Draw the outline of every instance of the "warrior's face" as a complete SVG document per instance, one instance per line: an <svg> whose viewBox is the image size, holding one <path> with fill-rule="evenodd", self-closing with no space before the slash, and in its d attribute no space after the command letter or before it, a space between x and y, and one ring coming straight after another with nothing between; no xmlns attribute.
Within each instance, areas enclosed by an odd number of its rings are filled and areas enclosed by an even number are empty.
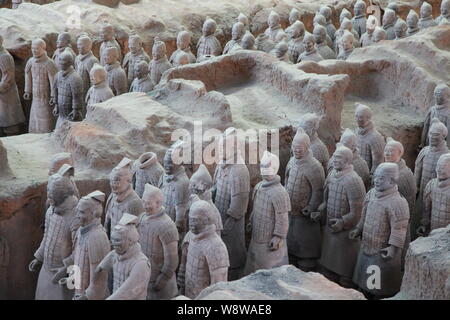
<svg viewBox="0 0 450 320"><path fill-rule="evenodd" d="M386 145L384 152L385 161L387 162L391 162L396 163L400 161L401 157L401 150L393 145Z"/></svg>
<svg viewBox="0 0 450 320"><path fill-rule="evenodd" d="M117 49L112 47L107 49L104 54L104 57L106 64L112 64L116 62L117 60Z"/></svg>
<svg viewBox="0 0 450 320"><path fill-rule="evenodd" d="M272 28L273 28L279 25L279 16L275 14L271 15L269 15L268 22L269 27Z"/></svg>
<svg viewBox="0 0 450 320"><path fill-rule="evenodd" d="M131 243L128 239L126 235L126 230L122 229L120 226L116 226L113 230L111 237L111 243L113 248L116 252L117 254L121 255L125 254L131 245Z"/></svg>
<svg viewBox="0 0 450 320"><path fill-rule="evenodd" d="M190 38L189 34L185 33L181 34L177 37L177 47L182 50L188 48L190 44Z"/></svg>
<svg viewBox="0 0 450 320"><path fill-rule="evenodd" d="M45 54L45 44L41 42L33 42L32 45L31 49L32 51L33 57L38 58L36 57L40 57Z"/></svg>
<svg viewBox="0 0 450 320"><path fill-rule="evenodd" d="M145 211L149 214L154 214L160 212L163 203L163 199L162 194L154 192L147 194L144 191L144 194L142 198Z"/></svg>
<svg viewBox="0 0 450 320"><path fill-rule="evenodd" d="M296 159L302 159L308 153L309 149L308 145L306 143L302 142L293 142L292 147L292 151Z"/></svg>
<svg viewBox="0 0 450 320"><path fill-rule="evenodd" d="M189 188L192 194L202 194L207 191L210 187L203 182L201 181L191 180L189 186Z"/></svg>
<svg viewBox="0 0 450 320"><path fill-rule="evenodd" d="M377 191L382 192L389 189L395 185L396 184L392 176L387 173L386 170L376 170L374 176L374 186Z"/></svg>
<svg viewBox="0 0 450 320"><path fill-rule="evenodd" d="M59 35L57 39L57 43L56 44L57 48L63 48L68 46L69 45L69 41L67 37L67 35Z"/></svg>
<svg viewBox="0 0 450 320"><path fill-rule="evenodd" d="M170 175L174 173L175 171L176 166L175 165L173 162L172 157L172 152L166 152L163 162L163 164L166 174Z"/></svg>
<svg viewBox="0 0 450 320"><path fill-rule="evenodd" d="M214 33L214 27L213 23L209 22L205 22L202 29L202 33L204 36L208 36Z"/></svg>
<svg viewBox="0 0 450 320"><path fill-rule="evenodd" d="M159 46L153 46L152 53L153 58L158 59L163 58L165 54L165 50L163 46L157 45Z"/></svg>
<svg viewBox="0 0 450 320"><path fill-rule="evenodd" d="M441 182L450 178L450 157L448 156L441 156L438 161L436 169L437 177Z"/></svg>
<svg viewBox="0 0 450 320"><path fill-rule="evenodd" d="M145 62L143 63L137 63L134 68L135 73L137 78L140 79L141 79L145 78L148 74L148 67L146 63Z"/></svg>
<svg viewBox="0 0 450 320"><path fill-rule="evenodd" d="M87 39L79 39L77 42L77 48L79 53L85 55L83 54L87 54L90 51L92 46L90 41Z"/></svg>
<svg viewBox="0 0 450 320"><path fill-rule="evenodd" d="M355 114L355 117L358 127L363 128L368 127L366 126L370 123L371 117L369 113L364 111L360 111Z"/></svg>
<svg viewBox="0 0 450 320"><path fill-rule="evenodd" d="M337 170L338 171L340 171L346 168L349 164L349 159L341 152L335 152L335 154L333 156L333 168Z"/></svg>
<svg viewBox="0 0 450 320"><path fill-rule="evenodd" d="M206 213L199 210L194 210L189 212L189 227L190 231L194 234L199 234L203 232L207 226L208 224L208 218Z"/></svg>
<svg viewBox="0 0 450 320"><path fill-rule="evenodd" d="M430 129L429 136L428 134L430 146L438 146L444 141L445 137L442 133L437 130L433 130L433 129L434 128Z"/></svg>
<svg viewBox="0 0 450 320"><path fill-rule="evenodd" d="M312 52L314 50L315 46L314 38L309 37L304 40L304 44L307 52Z"/></svg>
<svg viewBox="0 0 450 320"><path fill-rule="evenodd" d="M103 28L101 33L101 37L103 41L112 41L114 38L114 31L112 27L105 27L107 28Z"/></svg>
<svg viewBox="0 0 450 320"><path fill-rule="evenodd" d="M65 71L69 69L70 65L71 67L73 63L73 61L70 55L66 54L63 54L58 60L58 66L59 70Z"/></svg>
<svg viewBox="0 0 450 320"><path fill-rule="evenodd" d="M93 221L94 217L92 207L88 200L85 200L81 199L78 203L77 208L76 215L80 222L82 226L85 226L89 224Z"/></svg>
<svg viewBox="0 0 450 320"><path fill-rule="evenodd" d="M137 39L132 39L129 43L129 49L132 54L136 54L141 50L142 46L141 42Z"/></svg>
<svg viewBox="0 0 450 320"><path fill-rule="evenodd" d="M124 171L126 170L113 170L112 174L111 172L110 183L111 191L116 194L120 194L126 191L130 186L131 181L130 176L131 175Z"/></svg>

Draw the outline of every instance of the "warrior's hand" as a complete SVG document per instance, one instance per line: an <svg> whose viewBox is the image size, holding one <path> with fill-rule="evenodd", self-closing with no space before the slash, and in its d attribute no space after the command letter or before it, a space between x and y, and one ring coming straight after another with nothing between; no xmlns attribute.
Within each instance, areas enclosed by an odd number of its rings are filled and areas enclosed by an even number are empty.
<svg viewBox="0 0 450 320"><path fill-rule="evenodd" d="M181 220L176 220L176 222L175 223L179 233L181 233L185 231L186 229L186 223L185 219L179 219Z"/></svg>
<svg viewBox="0 0 450 320"><path fill-rule="evenodd" d="M391 246L388 247L380 250L381 257L386 260L391 259L396 255L397 249L396 247L391 245Z"/></svg>
<svg viewBox="0 0 450 320"><path fill-rule="evenodd" d="M356 228L352 230L349 233L349 239L353 240L361 236L362 232L363 231L358 228Z"/></svg>
<svg viewBox="0 0 450 320"><path fill-rule="evenodd" d="M29 265L29 271L34 272L38 271L38 269L42 266L42 262L37 259L33 259Z"/></svg>
<svg viewBox="0 0 450 320"><path fill-rule="evenodd" d="M155 291L159 291L163 289L166 285L168 280L166 276L162 273L160 274L159 274L153 286L153 288Z"/></svg>
<svg viewBox="0 0 450 320"><path fill-rule="evenodd" d="M49 101L49 104L52 106L56 104L55 98L53 97L51 97Z"/></svg>
<svg viewBox="0 0 450 320"><path fill-rule="evenodd" d="M24 100L30 100L31 96L31 93L27 92L25 92L23 96Z"/></svg>
<svg viewBox="0 0 450 320"><path fill-rule="evenodd" d="M249 222L246 226L246 232L249 233L252 231L252 224L250 223Z"/></svg>
<svg viewBox="0 0 450 320"><path fill-rule="evenodd" d="M53 109L53 112L52 112L55 117L58 117L59 115L58 105L57 107L56 105Z"/></svg>
<svg viewBox="0 0 450 320"><path fill-rule="evenodd" d="M82 119L82 115L81 111L77 110L73 110L69 115L68 117L70 121L80 121Z"/></svg>
<svg viewBox="0 0 450 320"><path fill-rule="evenodd" d="M330 219L330 224L329 224L333 232L339 232L343 230L344 226L344 221L341 219Z"/></svg>
<svg viewBox="0 0 450 320"><path fill-rule="evenodd" d="M310 215L312 211L309 205L307 206L306 207L302 209L302 214L307 217L310 217Z"/></svg>
<svg viewBox="0 0 450 320"><path fill-rule="evenodd" d="M422 225L418 227L416 231L417 235L420 236L424 237L425 236L428 234L428 227L424 225Z"/></svg>
<svg viewBox="0 0 450 320"><path fill-rule="evenodd" d="M85 293L81 293L83 294L75 294L73 298L73 300L89 300Z"/></svg>
<svg viewBox="0 0 450 320"><path fill-rule="evenodd" d="M316 222L320 220L322 215L320 211L314 211L316 212L312 212L310 216L311 220L315 222Z"/></svg>
<svg viewBox="0 0 450 320"><path fill-rule="evenodd" d="M273 236L269 244L269 249L273 251L278 250L280 246L282 239L281 237L277 236Z"/></svg>
<svg viewBox="0 0 450 320"><path fill-rule="evenodd" d="M233 217L229 216L226 219L224 224L223 225L223 230L222 232L224 235L229 233L233 228L235 224L235 219Z"/></svg>
<svg viewBox="0 0 450 320"><path fill-rule="evenodd" d="M65 266L64 267L58 268L56 273L55 274L52 279L52 281L54 284L58 284L60 280L67 276L67 270Z"/></svg>

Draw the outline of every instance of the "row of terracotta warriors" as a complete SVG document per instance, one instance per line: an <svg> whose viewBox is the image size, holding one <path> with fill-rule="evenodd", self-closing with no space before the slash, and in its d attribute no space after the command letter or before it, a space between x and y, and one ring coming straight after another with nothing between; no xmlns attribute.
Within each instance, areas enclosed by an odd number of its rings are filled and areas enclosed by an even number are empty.
<svg viewBox="0 0 450 320"><path fill-rule="evenodd" d="M154 153L146 153L134 162L125 157L113 170L110 177L111 193L103 210L105 195L97 191L78 200L79 194L73 180L73 168L65 156L54 159L56 168L64 163L57 173L50 177L48 187L49 208L47 212L44 238L29 269L34 270L42 264L36 298L71 298L74 294L67 286L67 269L74 265L79 278L75 293L76 299L104 299L111 292L110 299L165 299L174 297L178 292L194 299L205 287L220 281L234 280L255 271L291 263L306 271L321 269L324 274L344 286L356 286L367 294L381 297L394 295L399 289L402 277L403 257L413 231L425 236L430 231L450 224L450 155L447 143L448 128L436 118L431 119L424 133L426 145L417 158L414 175L402 159L403 145L389 138L387 144L371 120L372 112L367 106L357 105L355 116L358 127L354 132L346 129L332 158L328 161L328 151L317 135L319 119L315 114L307 114L302 118L292 143L292 156L286 169L284 187L278 174L279 158L275 155L265 151L260 163L262 181L250 193L250 174L239 152L239 141L233 128L227 129L219 140L220 144L236 148L219 154L223 162L216 165L214 179L202 164L189 180L183 166L174 155L184 145L178 142L167 150L162 167ZM380 270L381 286L370 287L369 277L374 266ZM252 233L248 251L245 242L245 231ZM251 214L246 227L245 219L249 201ZM104 229L99 222L104 210L105 214Z"/></svg>

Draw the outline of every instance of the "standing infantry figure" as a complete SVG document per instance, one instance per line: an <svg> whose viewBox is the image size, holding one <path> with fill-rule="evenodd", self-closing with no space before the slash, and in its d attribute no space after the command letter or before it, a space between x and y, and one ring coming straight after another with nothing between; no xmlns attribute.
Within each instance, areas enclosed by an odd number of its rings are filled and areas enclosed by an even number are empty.
<svg viewBox="0 0 450 320"><path fill-rule="evenodd" d="M421 147L428 145L428 132L430 128L431 123L431 119L438 118L447 128L447 130L450 129L450 89L445 83L441 83L436 86L434 90L435 104L429 110L426 116L422 133L421 143ZM450 137L447 137L447 144L450 148Z"/></svg>
<svg viewBox="0 0 450 320"><path fill-rule="evenodd" d="M77 42L77 46L79 54L75 57L75 69L80 76L82 81L83 87L83 98L84 100L90 87L90 72L95 63L99 63L98 59L93 55L92 50L92 41L89 36L83 34L78 38Z"/></svg>
<svg viewBox="0 0 450 320"><path fill-rule="evenodd" d="M366 190L370 190L369 189L371 182L370 174L368 166L365 160L361 158L361 157L357 148L357 138L354 132L346 127L340 139L340 143L351 150L353 154L353 158L352 163L354 171L360 176L364 184ZM328 174L333 170L333 159L331 158L328 165Z"/></svg>
<svg viewBox="0 0 450 320"><path fill-rule="evenodd" d="M219 156L220 162L217 164L214 176L215 197L214 202L221 215L223 225L222 238L228 250L230 261L229 280L234 280L238 279L245 264L246 257L245 238L245 216L248 206L250 187L250 177L248 169L241 155L241 142L235 128L228 128L224 133L219 142Z"/></svg>
<svg viewBox="0 0 450 320"><path fill-rule="evenodd" d="M386 35L386 39L389 40L394 40L396 36L395 35L394 23L396 18L396 15L394 11L390 9L386 9L383 16L382 21L384 31L385 29Z"/></svg>
<svg viewBox="0 0 450 320"><path fill-rule="evenodd" d="M186 54L188 58L188 63L194 63L196 62L196 58L191 51L190 43L191 41L191 36L189 32L183 30L178 33L177 38L177 50L173 52L169 60L169 62L172 66L176 67L180 65L180 56Z"/></svg>
<svg viewBox="0 0 450 320"><path fill-rule="evenodd" d="M232 38L231 40L227 42L223 51L223 55L231 52L234 50L236 50L235 47L240 47L240 45L242 38L245 33L245 29L244 25L240 22L237 22L233 25L232 30Z"/></svg>
<svg viewBox="0 0 450 320"><path fill-rule="evenodd" d="M205 201L200 200L193 203L190 209L189 222L189 227L192 234L188 246L185 246L183 251L178 275L180 287L180 294L184 294L187 297L193 299L205 288L218 282L227 282L228 267L230 266L227 249L223 241L217 234L213 222L211 210L211 205Z"/></svg>
<svg viewBox="0 0 450 320"><path fill-rule="evenodd" d="M373 43L373 39L372 39L374 31L378 24L377 18L375 16L371 15L367 18L366 27L366 33L364 33L361 37L360 42L360 46L363 47L371 45Z"/></svg>
<svg viewBox="0 0 450 320"><path fill-rule="evenodd" d="M343 35L344 35L346 31L350 32L353 36L353 47L358 47L359 45L359 38L358 34L353 28L352 22L349 19L345 18L344 19L341 24L339 29L336 31L335 35L334 50L338 55L342 47L341 39Z"/></svg>
<svg viewBox="0 0 450 320"><path fill-rule="evenodd" d="M372 121L372 111L368 106L357 103L356 105L355 116L358 128L354 131L357 137L357 147L361 156L366 162L372 175L378 165L383 162L385 142L383 136L377 131L373 122Z"/></svg>
<svg viewBox="0 0 450 320"><path fill-rule="evenodd" d="M130 88L130 92L145 92L145 93L150 91L154 89L154 84L150 77L149 70L149 66L147 62L145 61L140 61L134 64L135 71L134 73L136 77L133 81Z"/></svg>
<svg viewBox="0 0 450 320"><path fill-rule="evenodd" d="M334 51L326 44L326 37L327 33L326 29L322 26L317 24L314 28L313 33L315 39L317 51L323 58L324 59L336 59L336 55Z"/></svg>
<svg viewBox="0 0 450 320"><path fill-rule="evenodd" d="M164 196L161 190L147 183L142 197L144 205L145 212L140 215L138 224L139 240L143 252L148 258L152 267L150 279L147 292L147 300L171 299L177 295L178 290L175 276L175 272L178 266L178 242L179 238L177 228L171 218L167 215L163 206Z"/></svg>
<svg viewBox="0 0 450 320"><path fill-rule="evenodd" d="M289 226L288 212L292 209L288 193L284 187L280 184L280 176L277 175L279 167L279 159L275 154L265 151L261 159L260 168L263 180L255 186L253 193L253 207L247 228L248 232L252 232L244 274L245 275L255 272L260 269L269 269L288 264L288 255L286 242L286 238Z"/></svg>
<svg viewBox="0 0 450 320"><path fill-rule="evenodd" d="M135 70L135 65L140 61L144 61L149 63L150 59L145 50L144 52L142 39L137 35L132 35L129 39L128 45L130 50L125 56L123 62L123 69L127 75L128 83L129 87L133 81L137 76Z"/></svg>
<svg viewBox="0 0 450 320"><path fill-rule="evenodd" d="M339 284L345 287L351 287L353 272L356 263L359 247L359 241L349 239L349 231L354 228L359 221L366 191L362 180L354 170L352 164L353 152L348 148L338 143L337 149L333 155L333 164L334 170L330 173L325 182L324 201L319 207L319 211L312 213L312 217L321 220L320 214L325 214L326 218L326 223L324 231L321 256L319 263L327 270L338 276Z"/></svg>
<svg viewBox="0 0 450 320"><path fill-rule="evenodd" d="M152 52L152 59L150 63L150 78L156 86L159 82L164 72L172 67L167 58L166 51L166 46L164 42L159 40L156 40L153 45Z"/></svg>
<svg viewBox="0 0 450 320"><path fill-rule="evenodd" d="M243 24L246 31L249 31L250 24L249 20L247 16L241 12L238 16L237 18L237 22L241 22Z"/></svg>
<svg viewBox="0 0 450 320"><path fill-rule="evenodd" d="M297 9L293 7L290 12L289 15L289 24L292 25L297 21L300 21L301 19L301 13Z"/></svg>
<svg viewBox="0 0 450 320"><path fill-rule="evenodd" d="M268 25L269 27L265 30L264 34L268 36L273 42L277 43L283 39L286 36L280 24L280 17L278 13L274 11L271 11L268 17Z"/></svg>
<svg viewBox="0 0 450 320"><path fill-rule="evenodd" d="M104 257L111 251L109 240L105 231L101 224L101 218L103 211L103 204L105 200L105 194L99 191L94 191L86 196L82 197L77 206L77 217L81 224L76 234L75 241L75 245L70 264L79 267L80 281L80 287L75 289L75 293L74 300L104 300L109 294L107 286L107 273L95 274L95 270ZM67 285L69 278L64 278L60 280L60 285Z"/></svg>
<svg viewBox="0 0 450 320"><path fill-rule="evenodd" d="M77 121L82 120L83 114L82 115L83 103L83 87L81 78L75 70L73 66L73 56L66 52L64 52L59 56L58 63L59 71L56 76L54 86L56 104L54 106L53 115L58 117L55 129L58 129L62 124L64 120Z"/></svg>
<svg viewBox="0 0 450 320"><path fill-rule="evenodd" d="M311 34L306 34L304 37L303 42L304 48L305 46L305 51L299 55L299 57L297 63L307 61L311 61L318 62L323 60L323 58L317 51L315 40L314 36Z"/></svg>
<svg viewBox="0 0 450 320"><path fill-rule="evenodd" d="M133 187L136 192L141 199L144 192L144 187L147 183L156 187L157 187L162 176L164 172L164 168L162 166L158 161L157 155L153 152L146 152L141 155L134 163L133 168Z"/></svg>
<svg viewBox="0 0 450 320"><path fill-rule="evenodd" d="M95 272L98 274L110 272L112 269L113 281L113 292L106 300L145 300L147 296L147 290L151 275L151 267L150 262L143 252L139 243L139 234L136 227L139 218L134 215L124 213L117 225L112 229L111 241L113 249L99 264Z"/></svg>
<svg viewBox="0 0 450 320"><path fill-rule="evenodd" d="M437 177L430 181L427 185L424 192L424 212L422 218L421 225L417 231L417 234L424 236L434 229L444 228L450 224L450 154L443 154L439 159L436 167Z"/></svg>
<svg viewBox="0 0 450 320"><path fill-rule="evenodd" d="M127 77L125 72L121 66L117 59L118 55L118 50L114 47L109 47L103 50L105 64L104 65L107 72L108 83L115 96L128 92Z"/></svg>
<svg viewBox="0 0 450 320"><path fill-rule="evenodd" d="M164 206L167 214L175 222L180 234L184 233L186 229L186 214L189 197L189 179L182 164L174 157L174 153L178 152L182 145L182 141L177 141L166 151L163 163L165 173L160 177L159 185L164 195Z"/></svg>
<svg viewBox="0 0 450 320"><path fill-rule="evenodd" d="M299 128L300 126L308 136L310 141L310 149L313 155L313 157L319 161L324 169L325 174L326 176L328 164L330 156L327 148L320 138L318 136L318 131L320 123L320 117L314 113L307 113L300 118Z"/></svg>
<svg viewBox="0 0 450 320"><path fill-rule="evenodd" d="M105 228L110 237L114 227L120 220L125 212L132 215L139 216L144 211L142 201L133 189L131 183L132 181L131 160L125 157L111 172L110 177L110 181L111 193L107 200L105 208Z"/></svg>
<svg viewBox="0 0 450 320"><path fill-rule="evenodd" d="M284 40L277 43L273 51L273 55L280 61L290 63L289 57L287 53L288 51L288 45Z"/></svg>
<svg viewBox="0 0 450 320"><path fill-rule="evenodd" d="M287 237L287 243L290 263L297 265L304 271L313 271L316 267L316 260L320 258L321 250L321 233L319 221L313 220L312 212L316 212L323 199L323 188L325 180L324 170L319 161L314 158L310 148L310 139L300 126L292 142L292 149L293 155L289 161L286 170L285 187L288 192L291 203L291 211L289 217L289 229Z"/></svg>
<svg viewBox="0 0 450 320"><path fill-rule="evenodd" d="M432 27L437 25L433 18L432 13L432 6L427 2L423 2L420 8L420 18L418 24L419 29L422 30L426 28Z"/></svg>
<svg viewBox="0 0 450 320"><path fill-rule="evenodd" d="M212 201L212 194L211 189L213 185L213 180L208 170L205 165L201 164L195 173L191 176L189 184L189 188L191 193L190 199L190 203L189 208L195 201L199 200L203 200L207 202L211 205L211 210L213 222L216 228L216 233L220 236L223 229L222 219L219 210L217 209Z"/></svg>
<svg viewBox="0 0 450 320"><path fill-rule="evenodd" d="M291 62L296 63L300 55L305 51L305 47L303 43L303 39L305 34L305 27L303 23L299 21L295 21L291 26L286 29L286 32L288 36L288 54Z"/></svg>
<svg viewBox="0 0 450 320"><path fill-rule="evenodd" d="M25 68L25 75L24 100L32 100L30 115L29 128L29 133L46 133L51 132L54 128L54 119L51 106L54 102L54 79L57 72L57 68L54 62L47 56L46 47L46 43L41 39L34 39L31 48L33 56L28 61Z"/></svg>
<svg viewBox="0 0 450 320"><path fill-rule="evenodd" d="M342 36L339 38L340 46L339 55L338 53L337 59L342 60L347 60L349 56L350 56L354 49L354 38L351 32L345 30Z"/></svg>
<svg viewBox="0 0 450 320"><path fill-rule="evenodd" d="M114 29L112 25L108 23L107 23L102 26L101 31L101 38L102 42L101 44L99 53L100 57L100 62L103 67L106 63L104 54L105 50L109 47L115 47L117 50L117 60L120 62L122 59L122 53L121 48L119 44L115 38L115 33Z"/></svg>
<svg viewBox="0 0 450 320"><path fill-rule="evenodd" d="M242 38L241 44L241 48L245 50L256 50L255 43L255 39L253 35L251 33L247 32L246 32Z"/></svg>
<svg viewBox="0 0 450 320"><path fill-rule="evenodd" d="M407 32L407 36L411 36L415 34L420 31L418 24L419 18L417 14L414 10L410 10L407 16L407 20L406 20L408 28Z"/></svg>
<svg viewBox="0 0 450 320"><path fill-rule="evenodd" d="M74 235L71 230L71 226L75 218L78 199L75 195L75 191L70 177L74 172L74 168L65 163L56 174L52 175L49 179L47 187L47 195L50 206L47 211L45 217L45 227L44 236L38 249L34 255L35 259L29 264L29 271L37 271L41 265L35 296L36 300L70 300L74 293L65 286L61 286L57 283L66 273L66 269L69 265L70 256L72 252Z"/></svg>
<svg viewBox="0 0 450 320"><path fill-rule="evenodd" d="M57 39L56 46L57 47L52 57L52 60L56 63L54 64L59 65L58 61L61 55L65 52L69 53L74 61L76 56L71 46L71 38L69 33L68 32L64 32L59 34Z"/></svg>
<svg viewBox="0 0 450 320"><path fill-rule="evenodd" d="M217 56L221 54L222 50L220 43L214 35L217 27L216 23L213 19L207 18L204 23L202 30L202 36L199 40L197 44L197 61L204 56Z"/></svg>
<svg viewBox="0 0 450 320"><path fill-rule="evenodd" d="M114 95L107 81L107 73L104 67L96 63L92 68L90 72L90 77L92 86L89 89L86 95L86 99L85 100L87 107L91 106L97 103L103 102L115 96Z"/></svg>
<svg viewBox="0 0 450 320"><path fill-rule="evenodd" d="M327 33L331 39L333 41L334 41L336 29L332 22L331 18L332 16L332 11L330 7L326 6L321 6L319 13L324 16L326 20L326 29Z"/></svg>
<svg viewBox="0 0 450 320"><path fill-rule="evenodd" d="M326 19L322 14L318 13L315 14L313 21L313 28L319 25L325 28L326 30L326 26L327 24ZM333 41L327 32L325 36L326 40L326 43L330 48L333 47Z"/></svg>
<svg viewBox="0 0 450 320"><path fill-rule="evenodd" d="M412 230L416 230L420 222L424 208L423 204L425 188L429 181L436 178L436 165L441 155L449 153L449 149L447 145L446 140L448 134L448 130L446 126L436 118L431 119L431 125L429 130L428 137L430 145L422 149L418 155L416 160L414 174L418 191L419 191L416 203L416 210L415 214L412 218Z"/></svg>
<svg viewBox="0 0 450 320"><path fill-rule="evenodd" d="M374 31L372 39L373 39L373 43L377 43L383 40L386 40L386 33L384 29L382 28L377 26Z"/></svg>
<svg viewBox="0 0 450 320"><path fill-rule="evenodd" d="M394 24L395 38L397 40L402 39L407 37L406 33L408 28L406 22L402 19L397 19L397 21L395 25Z"/></svg>
<svg viewBox="0 0 450 320"><path fill-rule="evenodd" d="M366 5L364 1L360 0L359 0L355 3L354 8L354 16L351 20L352 23L354 28L357 32L360 38L366 31Z"/></svg>
<svg viewBox="0 0 450 320"><path fill-rule="evenodd" d="M435 20L436 24L439 25L445 25L450 23L450 0L444 0L441 2L440 9L440 13L441 13Z"/></svg>
<svg viewBox="0 0 450 320"><path fill-rule="evenodd" d="M12 135L20 133L21 130L20 126L26 122L22 108L15 79L15 67L13 58L3 46L3 37L0 36L0 137L7 135Z"/></svg>
<svg viewBox="0 0 450 320"><path fill-rule="evenodd" d="M345 8L343 8L339 16L339 24L341 25L345 17L346 18L349 20L352 20L352 13Z"/></svg>
<svg viewBox="0 0 450 320"><path fill-rule="evenodd" d="M365 292L378 297L390 297L399 291L402 279L401 262L402 250L405 244L405 240L408 227L409 213L407 201L399 194L397 185L399 173L398 165L391 163L382 163L377 168L374 174L374 187L366 194L361 218L355 229L350 232L349 236L352 240L362 235L361 245L356 266L354 271L353 280L358 287ZM371 277L374 273L374 269L378 277L375 285Z"/></svg>

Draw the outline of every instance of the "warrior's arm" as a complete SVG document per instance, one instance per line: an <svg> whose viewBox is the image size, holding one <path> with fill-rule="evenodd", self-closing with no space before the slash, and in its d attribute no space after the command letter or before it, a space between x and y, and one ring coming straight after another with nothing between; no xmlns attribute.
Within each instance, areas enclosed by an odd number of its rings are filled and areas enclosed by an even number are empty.
<svg viewBox="0 0 450 320"><path fill-rule="evenodd" d="M431 114L431 108L427 113L426 118L425 116L424 124L421 137L421 146L426 146L427 144L429 128L430 128Z"/></svg>
<svg viewBox="0 0 450 320"><path fill-rule="evenodd" d="M373 174L378 166L379 164L383 163L384 159L384 150L385 144L382 137L380 136L375 138L375 143L370 146L372 159L372 168L370 168L370 172Z"/></svg>
<svg viewBox="0 0 450 320"><path fill-rule="evenodd" d="M432 180L428 182L424 191L423 199L424 207L423 214L421 222L421 225L425 226L429 225L431 220L432 202L431 198L432 184L433 180Z"/></svg>
<svg viewBox="0 0 450 320"><path fill-rule="evenodd" d="M325 180L325 176L324 171L322 166L319 166L317 172L310 173L307 177L309 183L311 187L311 196L308 205L311 211L316 211L318 207L323 201L323 191ZM314 173L314 176L309 176Z"/></svg>
<svg viewBox="0 0 450 320"><path fill-rule="evenodd" d="M400 207L395 209L389 209L390 230L391 231L388 243L389 245L394 246L398 248L403 248L405 242L408 225L409 218L409 214L407 214L408 209L409 210L405 199L401 198L405 203L405 208ZM402 212L402 210L406 210L406 212Z"/></svg>
<svg viewBox="0 0 450 320"><path fill-rule="evenodd" d="M228 273L228 267L220 267L213 270L212 271L210 267L210 273L211 281L210 285L220 282L225 282L227 281Z"/></svg>
<svg viewBox="0 0 450 320"><path fill-rule="evenodd" d="M161 269L161 274L163 274L166 280L166 281L170 279L172 279L171 278L175 272L178 266L178 241L173 241L169 243L162 242L163 249L164 255L164 263Z"/></svg>
<svg viewBox="0 0 450 320"><path fill-rule="evenodd" d="M29 60L25 68L25 81L24 92L27 93L31 93L32 91L32 83L33 81L31 69L31 63Z"/></svg>
<svg viewBox="0 0 450 320"><path fill-rule="evenodd" d="M183 243L181 249L182 252L180 261L180 265L178 270L177 279L177 283L181 294L184 294L185 284L185 275L186 269L187 253L189 244L187 243Z"/></svg>
<svg viewBox="0 0 450 320"><path fill-rule="evenodd" d="M118 289L111 295L106 300L134 300L140 298L141 291L146 291L149 282L151 270L149 264L147 260L141 260L136 263L130 273L128 277Z"/></svg>

